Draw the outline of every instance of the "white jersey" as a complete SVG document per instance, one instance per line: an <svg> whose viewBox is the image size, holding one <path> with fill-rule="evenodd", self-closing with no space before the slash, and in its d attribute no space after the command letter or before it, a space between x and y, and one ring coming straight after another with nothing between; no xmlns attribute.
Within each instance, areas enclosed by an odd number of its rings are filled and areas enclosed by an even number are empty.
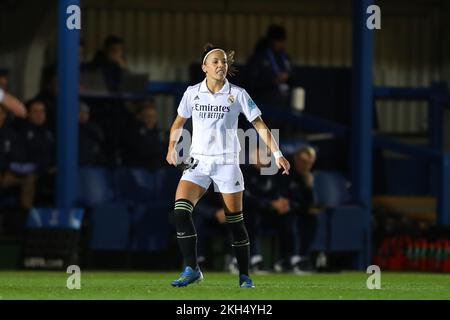
<svg viewBox="0 0 450 320"><path fill-rule="evenodd" d="M4 98L5 93L4 93L3 89L0 88L0 102L2 102Z"/></svg>
<svg viewBox="0 0 450 320"><path fill-rule="evenodd" d="M239 114L242 112L250 123L262 114L245 89L231 84L225 78L225 83L222 89L215 94L211 93L207 87L206 78L202 82L187 88L177 110L179 116L186 118L192 117L193 127L192 142L190 150L190 156L206 156L211 159L225 159L226 164L230 162L238 163L240 149L240 145L237 133L238 121Z"/></svg>

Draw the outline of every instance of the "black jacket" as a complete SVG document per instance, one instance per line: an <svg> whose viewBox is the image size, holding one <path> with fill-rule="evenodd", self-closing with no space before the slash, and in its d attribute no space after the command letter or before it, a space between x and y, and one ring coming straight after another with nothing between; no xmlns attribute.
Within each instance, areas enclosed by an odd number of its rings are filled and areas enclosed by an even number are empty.
<svg viewBox="0 0 450 320"><path fill-rule="evenodd" d="M5 122L3 126L0 129L0 171L6 170L9 166L11 159L11 150L15 142L16 144L17 137L13 129L10 124Z"/></svg>
<svg viewBox="0 0 450 320"><path fill-rule="evenodd" d="M99 126L93 123L87 123L79 125L79 161L80 165L103 165L106 161L104 151L103 149L104 137L103 133Z"/></svg>
<svg viewBox="0 0 450 320"><path fill-rule="evenodd" d="M119 91L124 71L119 64L113 61L109 60L104 52L100 49L95 55L91 62L83 66L83 71L89 71L100 70L102 71L106 86L110 92L115 92Z"/></svg>
<svg viewBox="0 0 450 320"><path fill-rule="evenodd" d="M295 79L290 58L286 53L273 51L265 40L261 40L248 60L246 67L247 77L247 87L250 94L257 103L285 107L290 106L290 92ZM279 72L289 72L289 79L286 87L287 91L281 89L280 85L274 83Z"/></svg>
<svg viewBox="0 0 450 320"><path fill-rule="evenodd" d="M37 126L25 121L18 129L17 134L17 143L14 143L11 150L11 162L18 163L31 163L36 165L36 171L45 171L55 164L55 140L53 134L45 125Z"/></svg>
<svg viewBox="0 0 450 320"><path fill-rule="evenodd" d="M141 121L135 121L133 125L131 125L125 135L122 146L122 160L125 165L132 166L146 167L152 169L156 169L162 166L163 160L162 144L160 134L160 130L156 127L152 129L148 129Z"/></svg>
<svg viewBox="0 0 450 320"><path fill-rule="evenodd" d="M265 212L272 211L271 201L276 200L280 195L277 180L277 176L266 175L262 175L259 169L252 165L246 165L242 167L243 174L245 178L244 203L246 210L252 211Z"/></svg>
<svg viewBox="0 0 450 320"><path fill-rule="evenodd" d="M296 173L294 168L288 176L279 176L280 195L288 199L289 199L291 211L298 214L307 214L310 208L314 203L314 196L313 189L306 185L305 181L302 175Z"/></svg>

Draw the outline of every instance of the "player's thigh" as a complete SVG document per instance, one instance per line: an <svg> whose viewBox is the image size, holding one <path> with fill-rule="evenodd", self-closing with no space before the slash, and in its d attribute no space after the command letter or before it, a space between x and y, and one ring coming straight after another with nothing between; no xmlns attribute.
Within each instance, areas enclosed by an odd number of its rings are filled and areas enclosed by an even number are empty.
<svg viewBox="0 0 450 320"><path fill-rule="evenodd" d="M198 201L202 196L205 193L206 189L190 181L184 180L180 180L176 192L175 200L184 199L189 200L195 206Z"/></svg>
<svg viewBox="0 0 450 320"><path fill-rule="evenodd" d="M231 193L221 193L221 195L224 207L226 213L232 213L242 211L243 207L243 193L244 192L240 191L239 192Z"/></svg>

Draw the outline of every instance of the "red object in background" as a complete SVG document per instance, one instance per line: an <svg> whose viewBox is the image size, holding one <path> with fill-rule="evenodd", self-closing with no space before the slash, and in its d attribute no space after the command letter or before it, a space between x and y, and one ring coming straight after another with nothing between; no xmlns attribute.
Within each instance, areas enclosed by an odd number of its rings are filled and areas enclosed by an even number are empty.
<svg viewBox="0 0 450 320"><path fill-rule="evenodd" d="M414 242L413 246L411 264L411 270L418 271L420 266L419 263L420 253L421 243L419 239L416 239Z"/></svg>
<svg viewBox="0 0 450 320"><path fill-rule="evenodd" d="M403 265L404 257L403 253L399 252L389 258L389 260L388 269L394 271L399 271L403 270Z"/></svg>
<svg viewBox="0 0 450 320"><path fill-rule="evenodd" d="M426 240L424 239L423 238L420 242L420 246L419 263L419 269L422 271L427 271L427 259L428 245Z"/></svg>
<svg viewBox="0 0 450 320"><path fill-rule="evenodd" d="M405 262L404 267L405 265L405 270L412 270L413 266L413 259L414 247L414 243L410 238L405 249Z"/></svg>
<svg viewBox="0 0 450 320"><path fill-rule="evenodd" d="M444 246L444 250L442 267L442 271L448 273L450 273L450 242L447 240L445 240Z"/></svg>
<svg viewBox="0 0 450 320"><path fill-rule="evenodd" d="M428 242L427 259L427 271L431 272L435 272L435 266L438 256L437 258L436 252L437 254L436 246L437 246L436 242Z"/></svg>
<svg viewBox="0 0 450 320"><path fill-rule="evenodd" d="M384 270L390 270L394 271L409 270L427 272L441 272L450 273L450 241L447 239L442 239L437 241L431 242L423 238L414 239L408 236L403 236L399 237L389 237L384 239L378 248L376 255L373 258L374 263Z"/></svg>
<svg viewBox="0 0 450 320"><path fill-rule="evenodd" d="M378 250L378 254L376 258L373 259L376 260L376 265L378 265L381 269L386 270L388 270L388 265L389 247L388 249L389 243L389 239L384 239L380 246Z"/></svg>

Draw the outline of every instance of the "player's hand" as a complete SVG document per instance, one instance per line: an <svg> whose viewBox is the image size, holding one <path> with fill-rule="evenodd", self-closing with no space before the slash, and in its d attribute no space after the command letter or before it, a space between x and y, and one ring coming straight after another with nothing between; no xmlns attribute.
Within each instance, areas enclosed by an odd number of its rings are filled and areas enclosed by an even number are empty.
<svg viewBox="0 0 450 320"><path fill-rule="evenodd" d="M289 175L290 165L290 164L286 158L282 157L281 157L277 159L276 158L276 163L278 168L283 170L282 174Z"/></svg>
<svg viewBox="0 0 450 320"><path fill-rule="evenodd" d="M25 118L27 115L27 111L25 107L22 102L21 102L15 97L5 92L5 94L2 103L4 106L16 116L21 118Z"/></svg>
<svg viewBox="0 0 450 320"><path fill-rule="evenodd" d="M167 153L166 160L169 164L175 166L175 168L178 164L178 158L177 153L175 149L176 148L169 148Z"/></svg>

